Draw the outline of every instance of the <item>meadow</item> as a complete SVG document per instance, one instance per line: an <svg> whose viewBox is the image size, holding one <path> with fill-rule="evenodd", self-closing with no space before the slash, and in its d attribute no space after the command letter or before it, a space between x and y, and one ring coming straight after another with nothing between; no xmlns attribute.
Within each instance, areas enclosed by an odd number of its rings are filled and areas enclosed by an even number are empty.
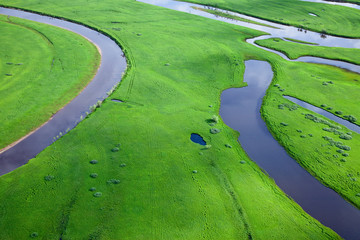
<svg viewBox="0 0 360 240"><path fill-rule="evenodd" d="M359 15L359 10L341 6L335 6L327 4L307 2L296 0L282 0L280 5L278 0L255 0L251 1L243 0L186 0L186 2L191 2L216 7L271 21L287 25L295 26L301 28L310 30L321 33L352 38L360 38L360 33L358 29ZM315 14L319 17L310 16L309 13Z"/></svg>
<svg viewBox="0 0 360 240"><path fill-rule="evenodd" d="M0 0L1 4L27 9L73 20L100 30L112 37L121 45L128 59L129 68L119 87L111 96L124 102L106 101L74 129L54 143L26 165L1 177L0 191L1 213L1 239L24 239L35 236L41 239L220 239L285 239L291 236L295 239L337 239L341 237L308 215L292 200L279 189L271 178L249 159L237 141L238 134L224 124L220 118L215 127L221 131L213 135L208 120L219 113L219 98L222 91L227 88L244 86L241 80L244 70L243 61L247 59L267 60L271 62L286 61L246 43L244 39L264 34L257 31L127 0L119 2L109 1L45 1ZM191 132L200 134L211 147L205 148L190 141Z"/></svg>
<svg viewBox="0 0 360 240"><path fill-rule="evenodd" d="M79 35L63 29L7 16L0 15L0 26L2 34L0 36L0 108L0 150L21 138L44 123L55 113L72 99L90 82L98 67L101 58L95 46Z"/></svg>
<svg viewBox="0 0 360 240"><path fill-rule="evenodd" d="M360 135L345 128L319 115L299 107L281 96L285 95L292 96L316 106L359 125L360 109L357 99L360 99L360 75L349 71L326 65L284 61L279 58L274 60L271 54L267 59L272 65L274 73L274 80L264 99L262 109L262 116L273 135L296 161L325 185L333 189L357 207L360 208L360 186L359 179L360 175L359 148L360 144L359 139ZM277 37L263 40L257 40L256 44L285 53L291 60L303 56L311 56L344 61L360 65L358 54L360 49L352 49L316 46L282 40ZM250 14L253 9L247 10L247 6L253 6L252 3L242 4L244 2L232 1L222 2L205 0L195 2L228 9L237 12ZM293 16L288 16L289 10L285 15L281 13L280 9L276 9L273 1L263 1L264 8L273 10L273 16L284 16L282 23L287 24ZM304 12L303 17L308 18L303 10L313 12L304 2L296 1L294 5L295 12L290 11L295 17L298 12ZM331 16L333 19L337 19L336 8L344 13L353 9L330 5L330 9L326 9L327 17ZM345 34L348 28L341 29L339 23L338 29L336 24L327 24L337 30L333 34L351 37L351 33ZM317 21L309 22L308 29L316 29ZM321 15L318 22L328 18ZM294 1L290 0L284 2L285 5ZM262 18L267 15L261 11ZM321 5L324 9L329 5ZM316 8L317 4L311 5ZM295 38L290 41L297 41Z"/></svg>

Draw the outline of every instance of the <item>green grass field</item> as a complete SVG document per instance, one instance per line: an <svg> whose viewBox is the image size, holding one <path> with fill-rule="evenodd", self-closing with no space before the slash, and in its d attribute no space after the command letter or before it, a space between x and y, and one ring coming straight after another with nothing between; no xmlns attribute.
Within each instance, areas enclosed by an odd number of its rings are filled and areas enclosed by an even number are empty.
<svg viewBox="0 0 360 240"><path fill-rule="evenodd" d="M279 58L275 59L269 58L276 76L273 85L278 83L279 87L273 87L269 89L262 108L262 115L269 129L275 137L298 162L324 184L332 188L360 209L360 164L359 160L360 152L358 147L360 143L360 135L343 128L334 133L332 128L325 124L317 123L304 117L311 112L301 108L295 111L290 111L291 102L284 99L281 95L289 95L310 103L342 117L350 115L360 120L360 108L357 100L360 96L360 75L330 66L297 62L287 62ZM332 59L337 59L353 63L360 64L359 49L350 49L313 46L284 41L280 39L274 38L255 42L261 45L284 53L292 59L307 55ZM281 9L276 9L275 2L271 1L253 2L242 5L243 2L231 1L223 2L208 0L198 1L198 3L214 5L215 1L217 6L252 15L255 9L246 10L254 3L258 3L265 10L258 13L263 18L271 19L272 16L284 16L284 22L288 21L299 13L309 11L317 14L321 11L310 10L303 2L294 3L294 8L297 12L289 11L284 6L294 1L288 0L281 3ZM337 24L333 24L324 16L319 17L326 20L335 31L334 35L352 36L346 33L351 27L346 26L346 21L341 21ZM321 4L326 13L334 19L341 18L348 14L349 8L337 8L331 5L330 8L341 10L340 14L333 12L326 8L329 5ZM343 145L351 147L351 151L343 150L336 146L340 141ZM351 140L344 140L339 137L347 133L351 132ZM266 14L268 10L274 10L271 16ZM313 21L312 29L319 30ZM288 123L287 127L280 125L281 122ZM343 29L339 26L344 23ZM354 123L359 125L359 120ZM319 5L313 4L314 8ZM318 113L313 115L319 117Z"/></svg>
<svg viewBox="0 0 360 240"><path fill-rule="evenodd" d="M94 45L78 35L62 29L6 16L0 15L0 27L1 31L0 38L0 122L0 149L1 149L24 136L44 123L56 112L77 95L88 83L97 69L100 59L100 55Z"/></svg>
<svg viewBox="0 0 360 240"><path fill-rule="evenodd" d="M334 103L334 108L338 110L347 107L349 112L356 114L360 112L359 106L355 100L359 96L360 86L358 82L360 79L359 75L327 66L297 62L272 66L276 69L276 77L273 85L268 91L262 110L262 115L272 133L294 158L305 168L325 184L335 190L360 209L360 189L359 176L360 168L359 155L360 135L345 128L329 120L325 123L313 121L313 117L306 114L311 114L319 118L327 119L302 108L295 109L291 107L296 105L282 97L283 94L293 96L318 106L322 103ZM345 150L338 147L336 142L340 142L345 146L349 146L350 150ZM350 131L351 140L346 140L339 136L347 137ZM334 130L337 126L342 128L334 132L328 130ZM328 85L323 85L323 82L334 82ZM296 72L296 75L291 75L290 72ZM282 122L289 125L281 126Z"/></svg>
<svg viewBox="0 0 360 240"><path fill-rule="evenodd" d="M244 69L243 61L247 59L278 60L276 56L245 43L245 39L262 34L252 30L132 1L91 1L10 1L2 0L1 3L72 19L102 30L117 40L126 52L131 68L112 97L126 101L122 103L107 101L84 121L26 165L2 177L0 187L1 239L25 239L33 233L41 239L249 239L314 239L338 239L338 235L309 216L280 190L271 179L248 158L237 142L238 135L221 121L215 126L222 131L217 134L211 134L207 119L218 114L220 94L224 89L242 85L241 79ZM192 132L201 134L212 147L206 150L189 140ZM89 164L92 159L97 159L98 164Z"/></svg>
<svg viewBox="0 0 360 240"><path fill-rule="evenodd" d="M360 32L358 27L359 19L360 19L359 10L341 6L336 6L327 4L307 2L296 0L282 0L280 5L278 0L254 0L250 1L246 0L187 0L188 2L192 2L217 7L228 10L284 24L298 27L324 33L341 36L356 38L360 38ZM310 16L309 13L313 13L319 16L319 17Z"/></svg>

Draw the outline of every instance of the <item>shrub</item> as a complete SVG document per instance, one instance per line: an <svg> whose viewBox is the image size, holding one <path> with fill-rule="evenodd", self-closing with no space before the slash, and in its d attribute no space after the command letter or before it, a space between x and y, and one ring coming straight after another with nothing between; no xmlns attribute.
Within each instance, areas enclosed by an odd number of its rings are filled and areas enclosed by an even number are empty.
<svg viewBox="0 0 360 240"><path fill-rule="evenodd" d="M329 84L326 82L324 82L321 84L327 86Z"/></svg>
<svg viewBox="0 0 360 240"><path fill-rule="evenodd" d="M346 162L346 159L342 158L344 159L339 160L342 162Z"/></svg>
<svg viewBox="0 0 360 240"><path fill-rule="evenodd" d="M343 153L342 156L347 157L350 155L347 153Z"/></svg>
<svg viewBox="0 0 360 240"><path fill-rule="evenodd" d="M287 123L281 122L280 125L284 126L288 126L288 124Z"/></svg>
<svg viewBox="0 0 360 240"><path fill-rule="evenodd" d="M193 170L192 173L197 173L197 170Z"/></svg>
<svg viewBox="0 0 360 240"><path fill-rule="evenodd" d="M311 137L313 137L313 134L307 134Z"/></svg>
<svg viewBox="0 0 360 240"><path fill-rule="evenodd" d="M344 113L341 111L335 111L336 114L341 115Z"/></svg>
<svg viewBox="0 0 360 240"><path fill-rule="evenodd" d="M302 130L298 129L296 131L300 133L302 133Z"/></svg>
<svg viewBox="0 0 360 240"><path fill-rule="evenodd" d="M279 84L275 84L274 87L280 87L280 85Z"/></svg>
<svg viewBox="0 0 360 240"><path fill-rule="evenodd" d="M48 175L44 177L45 182L46 181L50 181L54 179L55 177L51 175Z"/></svg>
<svg viewBox="0 0 360 240"><path fill-rule="evenodd" d="M334 108L330 107L325 108L328 110L332 110Z"/></svg>
<svg viewBox="0 0 360 240"><path fill-rule="evenodd" d="M124 163L120 164L120 167L125 167L126 165L127 164Z"/></svg>
<svg viewBox="0 0 360 240"><path fill-rule="evenodd" d="M332 81L328 81L329 84L333 84L333 82Z"/></svg>
<svg viewBox="0 0 360 240"><path fill-rule="evenodd" d="M338 158L338 155L336 154L333 155L334 158Z"/></svg>
<svg viewBox="0 0 360 240"><path fill-rule="evenodd" d="M351 122L356 122L357 120L354 116L350 115L345 115L344 118Z"/></svg>
<svg viewBox="0 0 360 240"><path fill-rule="evenodd" d="M242 164L245 164L247 162L243 160L239 162Z"/></svg>
<svg viewBox="0 0 360 240"><path fill-rule="evenodd" d="M219 117L215 115L213 115L211 119L213 122L218 123L219 119Z"/></svg>
<svg viewBox="0 0 360 240"><path fill-rule="evenodd" d="M326 104L322 104L321 107L325 108L327 105Z"/></svg>
<svg viewBox="0 0 360 240"><path fill-rule="evenodd" d="M340 149L336 150L336 152L341 153L341 154L345 152L343 151L345 150Z"/></svg>
<svg viewBox="0 0 360 240"><path fill-rule="evenodd" d="M92 173L91 172L90 177L95 178L99 177L98 176L98 174L96 173Z"/></svg>
<svg viewBox="0 0 360 240"><path fill-rule="evenodd" d="M301 138L306 138L306 136L304 135L300 135Z"/></svg>
<svg viewBox="0 0 360 240"><path fill-rule="evenodd" d="M345 140L350 140L353 138L349 135L345 134L342 134L338 137Z"/></svg>
<svg viewBox="0 0 360 240"><path fill-rule="evenodd" d="M358 193L354 196L359 197L360 197L360 193Z"/></svg>
<svg viewBox="0 0 360 240"><path fill-rule="evenodd" d="M216 128L211 128L210 131L211 134L215 134L220 133L220 130Z"/></svg>
<svg viewBox="0 0 360 240"><path fill-rule="evenodd" d="M207 145L204 146L205 149L209 149L213 146L207 144Z"/></svg>
<svg viewBox="0 0 360 240"><path fill-rule="evenodd" d="M95 164L99 163L98 162L97 160L92 160L88 163Z"/></svg>
<svg viewBox="0 0 360 240"><path fill-rule="evenodd" d="M284 92L286 90L284 89L278 89L282 92Z"/></svg>
<svg viewBox="0 0 360 240"><path fill-rule="evenodd" d="M34 238L38 237L38 233L36 232L34 232L30 234L31 239L32 238Z"/></svg>
<svg viewBox="0 0 360 240"><path fill-rule="evenodd" d="M232 148L232 146L228 144L225 144L225 147L230 148Z"/></svg>
<svg viewBox="0 0 360 240"><path fill-rule="evenodd" d="M120 180L116 179L111 179L106 182L109 184L119 184L120 182Z"/></svg>
<svg viewBox="0 0 360 240"><path fill-rule="evenodd" d="M111 149L112 152L118 152L120 149L117 147L113 147L115 148Z"/></svg>
<svg viewBox="0 0 360 240"><path fill-rule="evenodd" d="M92 195L95 197L101 197L102 195L102 193L101 192L97 192Z"/></svg>
<svg viewBox="0 0 360 240"><path fill-rule="evenodd" d="M165 63L164 66L170 66L170 63Z"/></svg>
<svg viewBox="0 0 360 240"><path fill-rule="evenodd" d="M284 105L283 104L279 104L278 107L278 109L282 109L280 110L284 109Z"/></svg>
<svg viewBox="0 0 360 240"><path fill-rule="evenodd" d="M91 192L96 191L96 188L95 187L91 187L89 190L89 191L93 191Z"/></svg>

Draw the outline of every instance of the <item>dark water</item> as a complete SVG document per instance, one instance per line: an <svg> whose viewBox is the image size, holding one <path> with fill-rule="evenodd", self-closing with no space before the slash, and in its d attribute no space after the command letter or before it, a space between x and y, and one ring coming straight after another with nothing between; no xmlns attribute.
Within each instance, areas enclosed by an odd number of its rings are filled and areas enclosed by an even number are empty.
<svg viewBox="0 0 360 240"><path fill-rule="evenodd" d="M0 154L0 175L5 174L27 163L29 159L33 158L56 139L56 137L64 134L69 130L75 127L86 114L86 112L90 112L89 107L95 104L98 100L102 100L107 97L107 93L114 86L120 82L122 75L126 68L126 60L123 56L123 53L117 44L109 38L95 31L80 25L49 17L34 14L12 9L0 8L0 14L9 15L52 25L64 28L79 34L87 38L100 48L102 56L100 68L94 78L82 92L60 111L55 114L51 120L27 138L8 150Z"/></svg>
<svg viewBox="0 0 360 240"><path fill-rule="evenodd" d="M360 126L357 125L341 118L333 114L322 109L305 102L296 98L288 96L283 96L287 99L295 103L300 106L309 110L315 112L344 126L351 130L360 134Z"/></svg>
<svg viewBox="0 0 360 240"><path fill-rule="evenodd" d="M206 145L206 143L202 137L198 134L194 133L192 133L190 138L192 142L193 141L195 143L197 143L201 145Z"/></svg>
<svg viewBox="0 0 360 240"><path fill-rule="evenodd" d="M249 86L242 88L234 88L223 91L221 98L221 103L220 114L224 122L230 127L240 132L239 140L242 146L249 156L252 159L274 179L276 183L283 191L294 199L305 211L325 225L331 228L343 237L347 239L359 239L360 235L360 211L356 208L347 202L333 190L324 186L288 155L284 149L272 136L265 123L261 118L260 111L262 99L272 79L273 75L270 64L266 62L251 60L245 62L245 73L244 78Z"/></svg>

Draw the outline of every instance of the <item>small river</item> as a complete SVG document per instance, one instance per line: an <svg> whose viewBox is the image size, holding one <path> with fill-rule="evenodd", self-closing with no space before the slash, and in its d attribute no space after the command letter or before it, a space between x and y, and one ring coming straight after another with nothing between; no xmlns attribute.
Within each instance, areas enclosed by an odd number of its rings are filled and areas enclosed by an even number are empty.
<svg viewBox="0 0 360 240"><path fill-rule="evenodd" d="M106 36L84 26L54 18L17 10L4 8L0 8L0 14L22 18L59 27L72 31L88 39L100 49L101 55L101 63L97 73L92 80L82 92L62 109L55 114L48 122L26 138L7 150L0 154L0 175L5 174L25 164L57 139L57 137L64 134L74 127L86 116L86 112L90 112L89 107L103 100L107 97L107 92L119 83L127 65L124 55L119 46L112 40Z"/></svg>
<svg viewBox="0 0 360 240"><path fill-rule="evenodd" d="M260 114L262 99L273 78L273 73L269 63L261 61L250 60L245 62L245 68L244 81L248 83L248 87L227 89L221 94L221 101L220 114L225 123L230 127L240 132L239 140L242 146L249 156L253 160L273 178L278 186L298 203L305 211L325 225L331 228L345 239L360 239L360 210L346 201L333 190L323 185L289 156L283 147L273 138ZM248 43L265 50L277 54L283 58L289 60L284 54L255 44L255 40L277 37L282 39L289 38L315 43L320 46L354 48L360 48L360 40L330 36L289 26L279 24L215 8L210 8L219 11L272 26L268 27L221 17L192 8L209 8L201 5L170 0L137 0L142 2L201 16L266 32L270 34L246 40ZM347 69L354 72L360 73L360 66L344 62L314 57L302 57L294 61L326 64ZM323 112L311 105L290 97L285 97L289 100L322 114ZM328 113L324 115L342 124L344 120L338 121L337 117ZM346 125L358 129L356 125L347 122Z"/></svg>
<svg viewBox="0 0 360 240"><path fill-rule="evenodd" d="M332 190L324 186L293 160L271 135L268 130L260 115L260 110L262 99L272 79L273 74L270 65L265 62L251 60L245 62L246 66L244 80L248 83L248 87L231 89L226 90L222 93L220 113L225 123L241 133L239 139L243 147L250 157L261 167L266 170L279 186L311 215L334 230L346 239L358 239L360 235L360 211L342 198ZM11 9L0 8L0 14L15 16L64 28L79 34L89 39L101 50L102 56L101 65L98 72L90 84L75 99L54 115L52 119L38 130L16 145L0 155L0 175L5 174L24 164L52 143L60 132L64 133L75 127L93 104L107 97L107 92L120 81L122 74L126 68L126 61L121 50L116 43L104 35L83 26L53 18ZM258 39L262 39L274 37L285 38L291 38L316 43L322 46L327 46L351 48L360 48L360 41L356 39L349 39L331 36L323 36L315 32L301 30L295 27L286 26L239 14L233 13L234 15L270 25L274 28L218 17L205 12L193 9L192 6L204 7L200 5L167 0L141 0L144 2L164 7L255 29L271 34L247 40L250 44L259 47L254 42ZM359 66L338 61L309 57L296 59L296 61L313 62L331 65L348 69L355 72L360 72ZM288 60L286 56L276 51L261 47L265 50L273 52ZM261 74L256 69L262 69ZM296 99L287 98L295 102Z"/></svg>

